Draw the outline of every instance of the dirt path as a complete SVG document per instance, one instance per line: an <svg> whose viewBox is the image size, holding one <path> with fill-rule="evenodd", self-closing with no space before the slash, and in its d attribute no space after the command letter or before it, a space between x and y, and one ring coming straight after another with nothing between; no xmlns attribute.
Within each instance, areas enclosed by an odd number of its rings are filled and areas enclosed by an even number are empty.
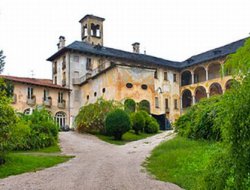
<svg viewBox="0 0 250 190"><path fill-rule="evenodd" d="M63 153L77 156L68 162L67 162L51 168L36 172L27 173L15 176L13 176L0 180L0 189L3 190L59 190L150 190L148 189L156 190L160 189L171 190L181 189L174 184L161 182L153 179L144 171L141 165L147 156L154 147L162 141L173 137L169 134L172 132L165 132L143 140L132 142L122 146L118 146L106 143L90 135L84 135L71 132L66 132L64 133L60 133L60 139Z"/></svg>

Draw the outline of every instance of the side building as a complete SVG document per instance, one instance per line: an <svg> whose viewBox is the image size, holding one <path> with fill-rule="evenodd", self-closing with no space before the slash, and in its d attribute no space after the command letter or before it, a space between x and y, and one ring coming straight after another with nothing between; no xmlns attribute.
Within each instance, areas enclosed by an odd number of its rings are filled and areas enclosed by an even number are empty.
<svg viewBox="0 0 250 190"><path fill-rule="evenodd" d="M50 112L52 116L54 116L56 122L61 126L70 125L69 120L69 96L70 90L61 86L53 84L52 80L46 79L41 79L29 78L10 76L4 75L0 75L0 78L3 78L6 82L10 84L10 90L13 96L12 99L12 105L16 111L26 114L31 114L36 107L43 106Z"/></svg>

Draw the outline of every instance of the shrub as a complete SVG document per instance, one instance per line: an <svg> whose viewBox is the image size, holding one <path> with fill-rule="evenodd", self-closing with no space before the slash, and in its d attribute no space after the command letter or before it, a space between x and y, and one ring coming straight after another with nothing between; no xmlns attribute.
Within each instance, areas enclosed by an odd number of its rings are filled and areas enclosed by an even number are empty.
<svg viewBox="0 0 250 190"><path fill-rule="evenodd" d="M149 101L145 100L141 100L143 101L139 102L138 106L138 110L143 110L149 113L150 113L150 105Z"/></svg>
<svg viewBox="0 0 250 190"><path fill-rule="evenodd" d="M137 135L138 133L139 135L139 131L143 131L143 130L145 126L145 119L142 113L141 112L137 112L132 114L131 115L132 127Z"/></svg>
<svg viewBox="0 0 250 190"><path fill-rule="evenodd" d="M15 150L38 149L50 146L56 143L58 139L58 134L59 128L51 116L48 111L43 108L42 109L38 109L36 108L31 115L24 115L20 116L20 120L14 131L18 132L18 130L22 132L15 142L13 146ZM29 129L26 129L28 125ZM26 143L25 141L24 139L26 139Z"/></svg>
<svg viewBox="0 0 250 190"><path fill-rule="evenodd" d="M5 153L11 148L10 140L11 138L11 130L12 126L16 124L17 120L17 118L13 109L9 104L10 104L10 100L7 98L6 93L4 90L1 90L0 93L0 165L4 163L5 162L4 157ZM3 88L1 87L5 86L4 82L0 79L0 87Z"/></svg>
<svg viewBox="0 0 250 190"><path fill-rule="evenodd" d="M120 109L116 109L108 114L105 121L105 126L108 134L114 136L115 140L121 140L123 134L130 130L131 124L130 118L129 118L128 114L124 111Z"/></svg>
<svg viewBox="0 0 250 190"><path fill-rule="evenodd" d="M179 135L187 137L193 139L220 140L221 140L221 130L219 125L217 125L216 119L224 109L221 105L220 107L222 97L220 96L215 96L208 99L204 99L200 101L200 102L193 106L183 115L175 122L176 131L177 131Z"/></svg>
<svg viewBox="0 0 250 190"><path fill-rule="evenodd" d="M136 102L132 99L126 99L124 103L124 109L127 113L131 113L135 112L136 108Z"/></svg>
<svg viewBox="0 0 250 190"><path fill-rule="evenodd" d="M103 98L99 98L94 104L89 104L81 108L75 120L75 123L79 132L100 132L104 134L106 134L105 127L105 119L107 115L109 112L121 107L123 106L119 103L114 101L109 101L103 99Z"/></svg>
<svg viewBox="0 0 250 190"><path fill-rule="evenodd" d="M145 132L150 134L157 133L159 130L159 123L154 119L153 118L145 129Z"/></svg>

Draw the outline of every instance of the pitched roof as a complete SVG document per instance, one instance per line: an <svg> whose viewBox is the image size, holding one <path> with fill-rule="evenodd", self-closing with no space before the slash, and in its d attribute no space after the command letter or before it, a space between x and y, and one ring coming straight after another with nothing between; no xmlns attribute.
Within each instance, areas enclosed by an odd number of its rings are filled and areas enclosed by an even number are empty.
<svg viewBox="0 0 250 190"><path fill-rule="evenodd" d="M4 79L16 82L24 83L29 84L41 86L52 88L54 88L64 90L69 90L68 88L62 87L63 86L53 84L52 80L48 79L29 78L25 77L20 77L4 75L0 75L0 78L4 78Z"/></svg>
<svg viewBox="0 0 250 190"><path fill-rule="evenodd" d="M182 62L181 67L183 68L191 66L207 61L222 57L226 56L232 53L235 53L238 48L244 45L244 41L245 42L247 38L246 38L239 40L223 46L207 51L197 55L195 55Z"/></svg>
<svg viewBox="0 0 250 190"><path fill-rule="evenodd" d="M51 61L52 61L57 57L63 53L69 50L74 50L83 53L87 53L95 55L111 57L113 58L135 62L140 62L146 64L153 64L161 66L164 66L172 68L179 68L180 62L171 61L156 57L143 54L134 53L116 49L102 46L94 46L90 44L84 42L78 41L76 41L62 49L57 52L46 60Z"/></svg>
<svg viewBox="0 0 250 190"><path fill-rule="evenodd" d="M167 67L175 69L181 69L201 63L207 61L226 56L230 54L235 52L239 47L243 46L245 41L247 38L242 39L223 46L218 48L213 49L191 57L184 61L180 62L167 60L165 59L152 56L143 54L133 53L125 51L98 45L96 46L80 41L76 41L65 47L60 50L47 59L48 61L52 61L59 56L64 53L71 50L95 55L111 57L123 60L126 60L143 64L148 64Z"/></svg>

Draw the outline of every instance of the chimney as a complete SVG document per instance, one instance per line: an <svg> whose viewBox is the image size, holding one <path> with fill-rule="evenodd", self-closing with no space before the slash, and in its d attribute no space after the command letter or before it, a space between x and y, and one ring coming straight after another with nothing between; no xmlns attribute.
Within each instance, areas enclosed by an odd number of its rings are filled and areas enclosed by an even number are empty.
<svg viewBox="0 0 250 190"><path fill-rule="evenodd" d="M65 47L65 41L66 41L64 36L60 36L59 39L59 43L57 44L58 48L58 50L59 50Z"/></svg>
<svg viewBox="0 0 250 190"><path fill-rule="evenodd" d="M133 53L138 53L139 55L140 51L140 43L136 42L132 44L133 49Z"/></svg>

